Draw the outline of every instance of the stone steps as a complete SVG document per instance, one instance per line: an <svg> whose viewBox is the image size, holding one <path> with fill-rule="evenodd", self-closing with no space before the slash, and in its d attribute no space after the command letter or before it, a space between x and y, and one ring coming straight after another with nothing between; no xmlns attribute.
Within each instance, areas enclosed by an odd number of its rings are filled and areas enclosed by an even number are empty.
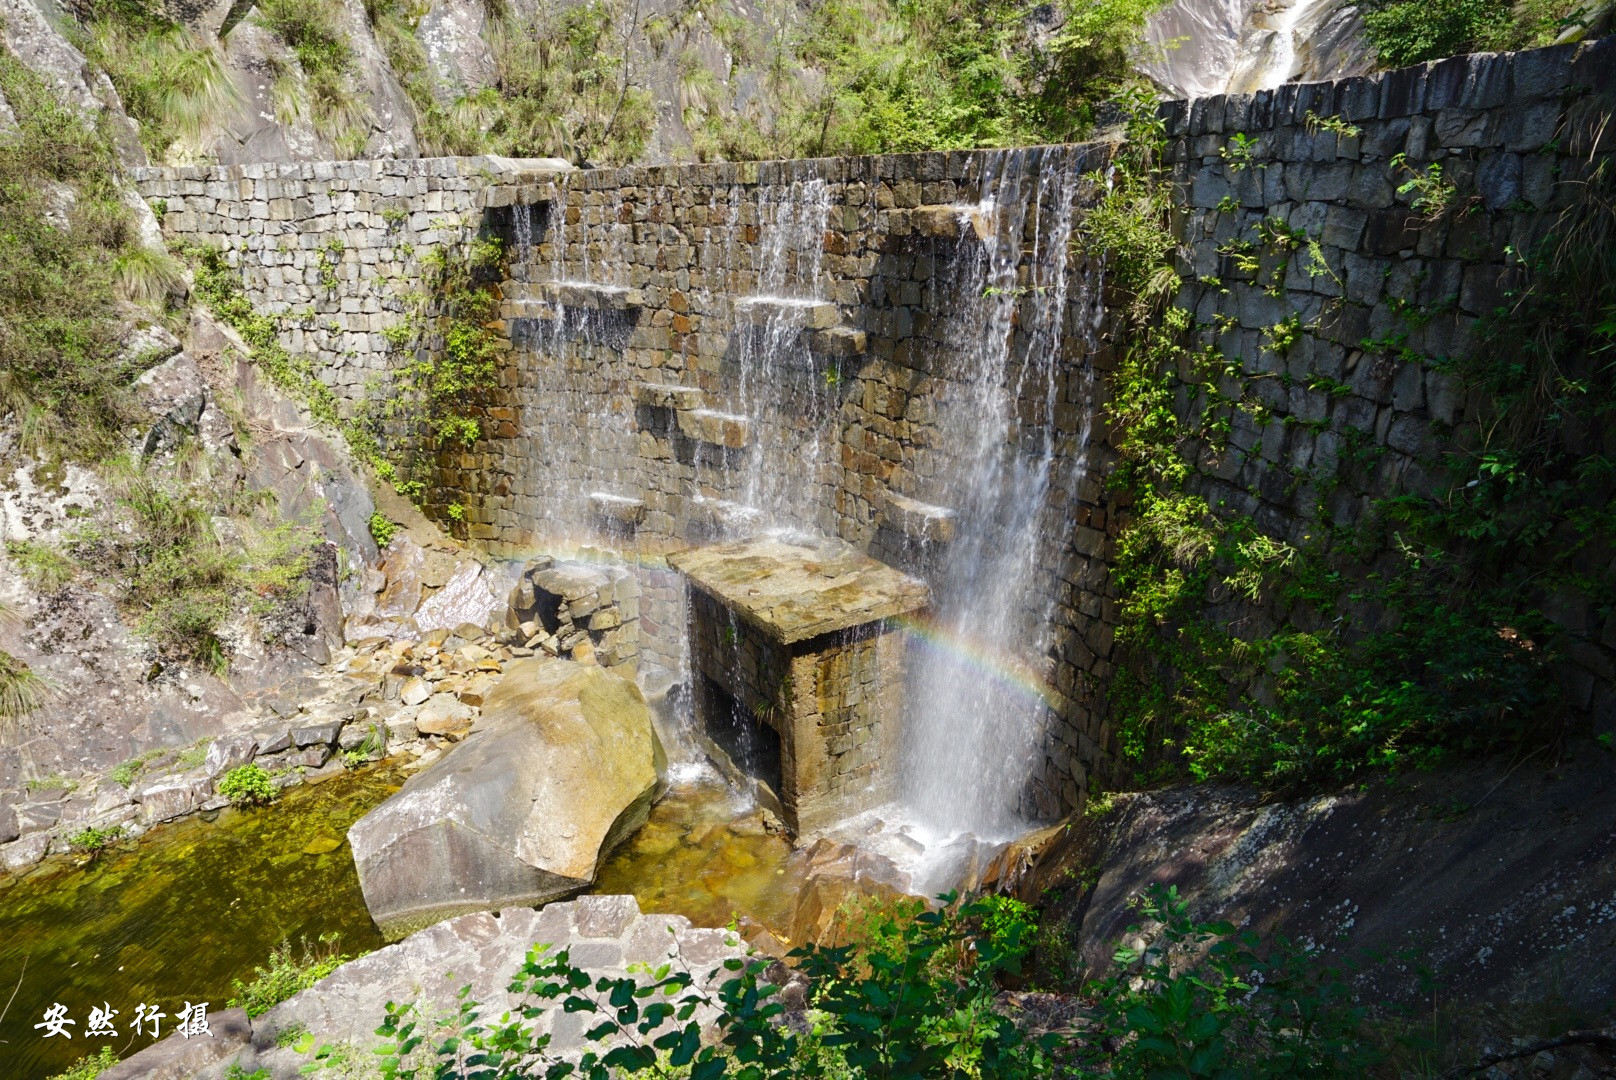
<svg viewBox="0 0 1616 1080"><path fill-rule="evenodd" d="M879 525L899 533L912 540L929 544L950 543L955 537L955 510L921 502L905 496L888 492L878 520Z"/></svg>
<svg viewBox="0 0 1616 1080"><path fill-rule="evenodd" d="M646 510L645 503L640 499L603 492L594 492L587 495L592 514L602 523L609 526L627 529L635 528L643 521Z"/></svg>
<svg viewBox="0 0 1616 1080"><path fill-rule="evenodd" d="M737 414L721 412L710 407L678 411L678 429L684 436L693 440L730 449L743 448L751 442L751 422L747 417Z"/></svg>

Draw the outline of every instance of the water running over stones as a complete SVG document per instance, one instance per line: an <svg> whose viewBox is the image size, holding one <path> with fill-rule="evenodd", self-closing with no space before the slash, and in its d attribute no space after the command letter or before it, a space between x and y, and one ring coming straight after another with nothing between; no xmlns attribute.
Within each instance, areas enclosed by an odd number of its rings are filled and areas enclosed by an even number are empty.
<svg viewBox="0 0 1616 1080"><path fill-rule="evenodd" d="M1099 310L1099 282L1070 254L1077 205L1091 194L1081 178L1097 163L1092 148L1064 146L979 155L974 176L904 195L941 197L900 211L886 185L850 183L842 162L789 162L694 193L661 186L664 170L569 176L530 233L516 229L512 336L523 365L523 455L544 469L515 477L535 547L622 563L642 579L639 673L646 685L686 685L684 726L704 699L686 639L703 631L660 561L681 548L747 538L810 543L839 535L930 582L936 602L906 675L901 738L881 748L894 820L907 820L932 847L959 833L1000 840L1059 811L1063 797L1038 759L1050 716L1054 609L1062 588L1062 515L1085 478L1094 382L1089 362ZM896 362L915 370L909 407L874 380ZM887 481L850 501L852 473L885 456ZM845 240L851 230L890 223L901 219L910 241ZM779 751L737 751L778 769ZM872 353L873 332L900 342ZM868 286L847 281L847 274L872 274Z"/></svg>
<svg viewBox="0 0 1616 1080"><path fill-rule="evenodd" d="M1074 272L1070 247L1081 180L1078 163L1069 147L1007 151L990 158L979 204L956 215L955 229L980 241L960 247L954 260L937 262L932 288L957 304L946 334L959 370L938 405L944 442L957 451L950 468L929 487L939 506L889 496L887 514L913 526L929 556L936 595L935 632L924 637L912 668L903 765L906 797L921 824L942 834L963 831L1002 839L1056 808L1029 804L1024 785L1033 768L1048 711L1038 688L1047 679L1053 602L1052 562L1059 552L1060 514L1085 476L1094 379L1089 357L1101 309L1098 277Z"/></svg>

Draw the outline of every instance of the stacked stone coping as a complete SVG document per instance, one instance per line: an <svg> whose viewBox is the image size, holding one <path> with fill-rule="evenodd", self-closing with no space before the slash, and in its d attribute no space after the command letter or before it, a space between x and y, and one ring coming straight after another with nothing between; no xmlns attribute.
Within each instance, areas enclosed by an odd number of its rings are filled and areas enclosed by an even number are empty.
<svg viewBox="0 0 1616 1080"><path fill-rule="evenodd" d="M1274 418L1262 425L1237 412L1231 452L1199 454L1200 486L1215 502L1250 514L1271 535L1300 538L1317 524L1313 498L1341 476L1326 500L1331 519L1351 522L1376 498L1436 484L1436 463L1467 408L1454 381L1435 368L1366 353L1363 341L1399 332L1398 301L1431 306L1435 316L1407 332L1410 349L1448 356L1472 344L1475 317L1491 309L1510 277L1503 248L1539 237L1565 198L1590 149L1568 110L1616 78L1616 40L1519 53L1460 57L1378 75L1164 104L1188 280L1178 300L1209 325L1218 314L1233 319L1220 344L1244 366L1224 392L1256 394ZM628 258L641 300L617 354L591 357L567 397L615 418L633 410L630 384L649 381L700 390L711 407L723 403L725 311L693 309L694 235L712 224L697 212L698 193L822 180L836 188L823 256L824 292L868 341L842 405L840 475L817 499L823 529L900 564L910 545L889 526L915 516L888 512L887 493L941 506L931 395L949 371L930 328L945 301L927 291L951 238L936 236L926 209L974 200L994 152L960 152L592 170L571 173L556 187L598 246L625 219L635 233ZM417 248L463 236L486 221L476 188L488 181L471 161L318 163L289 169L311 203L297 225L297 253L260 270L243 262L254 303L282 313L311 302L345 330L288 329L287 347L315 353L341 393L387 367L379 334L403 309L375 285L409 274L377 202L397 198L424 231L408 239ZM522 436L517 418L530 415L542 390L535 365L518 361L488 405L493 436L462 453L440 455L436 503L470 503L470 535L504 554L531 549L539 508L553 489L603 490L605 475L639 477L636 548L651 559L687 541L695 508L719 505L733 488L722 455L690 456L673 425L630 425L568 460ZM1076 504L1059 507L1070 544L1045 575L1057 621L1045 676L1055 700L1031 807L1046 816L1080 804L1092 773L1105 777L1115 760L1106 699L1118 606L1107 572L1120 513L1101 482L1113 459L1102 424ZM163 228L174 238L218 236L251 252L274 252L256 222L267 221L271 166L225 170L152 170L139 174L142 194L171 201ZM1218 247L1272 215L1316 239L1330 273L1312 277L1292 258L1277 297L1234 272ZM1415 166L1441 161L1444 179L1478 195L1473 212L1434 222L1413 219L1390 159L1400 152ZM1586 631L1572 695L1579 705L1610 710L1612 629L1593 625L1593 612L1570 597L1565 621ZM1073 433L1104 404L1081 389L1081 366L1107 372L1113 357L1067 343L1056 422ZM680 631L673 579L645 589L642 652L657 655L649 627ZM334 296L319 297L318 249L324 228L348 228ZM1310 329L1283 357L1263 348L1263 332L1294 314ZM1380 451L1368 472L1343 467L1342 444L1352 430ZM1220 152L1236 133L1252 137L1251 167L1235 173ZM1309 113L1361 128L1352 139L1309 123ZM343 192L329 211L306 186L330 181ZM250 192L211 189L196 174L254 184ZM743 243L756 244L756 208L740 208ZM1089 168L1104 162L1108 146L1073 148ZM754 285L743 276L718 292L721 305ZM437 230L432 217L453 210L455 227ZM1188 417L1201 404L1180 393L1178 407Z"/></svg>

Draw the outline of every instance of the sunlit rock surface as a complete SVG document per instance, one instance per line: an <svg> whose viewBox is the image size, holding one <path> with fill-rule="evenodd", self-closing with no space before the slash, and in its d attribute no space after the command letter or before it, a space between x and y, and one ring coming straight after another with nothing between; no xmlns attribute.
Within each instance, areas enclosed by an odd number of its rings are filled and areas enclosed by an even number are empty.
<svg viewBox="0 0 1616 1080"><path fill-rule="evenodd" d="M366 902L374 920L391 937L456 914L540 903L581 890L593 882L601 856L643 824L666 764L645 703L637 686L600 668L534 658L512 665L485 705L481 721L465 740L407 782L402 790L348 831Z"/></svg>
<svg viewBox="0 0 1616 1080"><path fill-rule="evenodd" d="M1247 92L1275 87L1288 82L1312 82L1368 73L1375 67L1374 51L1365 40L1359 8L1348 0L1273 0L1175 0L1150 17L1138 67L1170 95L1188 97Z"/></svg>

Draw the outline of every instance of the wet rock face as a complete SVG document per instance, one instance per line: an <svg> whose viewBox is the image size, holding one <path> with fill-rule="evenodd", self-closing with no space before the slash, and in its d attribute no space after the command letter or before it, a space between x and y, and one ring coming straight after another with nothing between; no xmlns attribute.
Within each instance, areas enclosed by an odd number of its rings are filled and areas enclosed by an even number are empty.
<svg viewBox="0 0 1616 1080"><path fill-rule="evenodd" d="M1609 811L1616 781L1609 756L1591 749L1579 760L1553 770L1488 763L1399 778L1367 789L1297 801L1265 803L1249 791L1226 786L1187 786L1117 797L1118 807L1098 825L1079 820L1060 856L1047 861L1020 886L1025 899L1054 884L1065 893L1053 907L1077 928L1081 956L1095 975L1106 969L1116 942L1139 916L1127 902L1153 882L1175 886L1193 902L1194 915L1320 944L1332 958L1375 949L1389 956L1412 946L1420 963L1432 967L1448 999L1524 1000L1554 991L1578 1006L1605 1007L1616 988L1616 826ZM1369 967L1358 979L1373 1000L1408 1001L1419 992L1412 965L1393 959ZM1083 873L1093 866L1102 871L1088 893L1059 883L1067 867Z"/></svg>
<svg viewBox="0 0 1616 1080"><path fill-rule="evenodd" d="M512 665L490 695L478 726L451 751L410 779L402 790L354 825L349 834L366 904L382 932L394 937L458 913L540 903L575 892L593 882L601 856L643 824L666 764L638 687L601 669L558 660L530 659Z"/></svg>

